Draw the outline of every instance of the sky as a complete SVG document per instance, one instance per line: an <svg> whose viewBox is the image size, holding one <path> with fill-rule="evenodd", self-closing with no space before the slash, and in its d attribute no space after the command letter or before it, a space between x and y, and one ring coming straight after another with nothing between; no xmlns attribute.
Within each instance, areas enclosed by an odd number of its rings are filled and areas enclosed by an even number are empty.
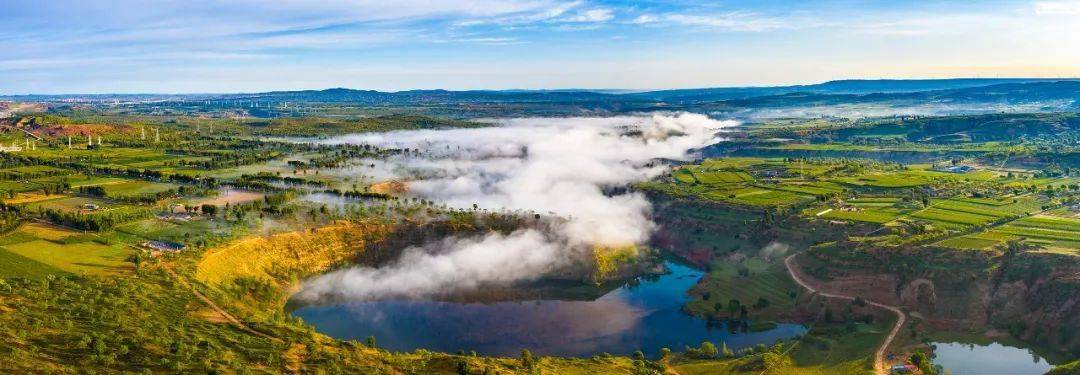
<svg viewBox="0 0 1080 375"><path fill-rule="evenodd" d="M467 0L171 1L0 0L0 95L78 93L226 93L342 87L391 91L414 89L650 89L801 84L852 78L1038 77L1080 77L1080 0L990 1L778 1Z"/></svg>

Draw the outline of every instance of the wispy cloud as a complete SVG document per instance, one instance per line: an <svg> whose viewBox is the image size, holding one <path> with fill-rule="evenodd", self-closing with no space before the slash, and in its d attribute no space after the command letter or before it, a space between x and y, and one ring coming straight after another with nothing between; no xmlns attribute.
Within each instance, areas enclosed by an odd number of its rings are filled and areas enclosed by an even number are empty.
<svg viewBox="0 0 1080 375"><path fill-rule="evenodd" d="M752 12L735 11L726 13L707 15L678 13L656 14L641 14L630 22L641 25L654 24L661 25L694 26L726 31L755 32L767 31L781 29L792 28L796 26L788 20L780 17L765 16Z"/></svg>
<svg viewBox="0 0 1080 375"><path fill-rule="evenodd" d="M603 22L611 20L614 18L614 13L612 9L608 8L595 8L581 11L572 16L563 18L562 21L569 22Z"/></svg>
<svg viewBox="0 0 1080 375"><path fill-rule="evenodd" d="M1035 13L1041 15L1080 15L1080 1L1037 1L1034 5Z"/></svg>

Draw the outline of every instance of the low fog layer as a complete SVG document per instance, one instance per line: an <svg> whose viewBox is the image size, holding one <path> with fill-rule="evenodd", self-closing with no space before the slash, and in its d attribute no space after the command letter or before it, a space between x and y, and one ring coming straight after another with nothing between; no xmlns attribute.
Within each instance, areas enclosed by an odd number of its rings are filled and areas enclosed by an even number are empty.
<svg viewBox="0 0 1080 375"><path fill-rule="evenodd" d="M365 299L422 296L471 288L486 284L534 280L566 264L595 245L626 246L645 242L655 227L649 218L650 205L643 195L636 193L605 195L602 190L649 179L667 171L656 159L686 160L692 150L717 142L717 131L736 122L719 121L695 114L593 118L532 118L504 120L489 128L411 131L342 136L324 141L329 144L364 144L421 150L418 156L397 156L366 170L364 174L407 181L411 194L455 207L531 211L562 218L551 232L542 233L534 229L523 229L508 235L490 234L473 238L452 238L418 248L407 249L399 262L380 268L357 267L336 272L309 281L298 297L311 300L327 297Z"/></svg>

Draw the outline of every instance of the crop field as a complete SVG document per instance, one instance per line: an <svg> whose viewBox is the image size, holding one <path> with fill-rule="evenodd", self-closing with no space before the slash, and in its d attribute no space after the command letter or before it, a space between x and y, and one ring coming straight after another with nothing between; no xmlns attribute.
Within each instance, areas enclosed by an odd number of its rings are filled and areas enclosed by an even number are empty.
<svg viewBox="0 0 1080 375"><path fill-rule="evenodd" d="M117 181L123 181L123 179L107 177L90 177L80 174L71 174L69 175L61 175L42 177L26 180L10 180L0 181L0 191L24 192L39 191L45 187L65 183L67 183L74 187L106 184Z"/></svg>
<svg viewBox="0 0 1080 375"><path fill-rule="evenodd" d="M129 180L122 182L103 185L105 191L108 196L137 196L147 194L152 194L170 190L178 187L178 185L167 183L161 183L138 180Z"/></svg>
<svg viewBox="0 0 1080 375"><path fill-rule="evenodd" d="M120 244L107 245L95 241L95 237L78 232L56 227L33 223L28 224L0 238L0 262L12 267L3 267L4 271L29 277L39 277L47 274L68 273L82 275L108 275L130 271L133 265L125 260L132 251L126 245ZM39 265L44 265L41 272L33 272Z"/></svg>
<svg viewBox="0 0 1080 375"><path fill-rule="evenodd" d="M77 196L54 196L55 199L46 200L29 203L28 207L33 208L54 209L66 211L73 211L80 210L84 204L95 204L99 206L99 209L107 209L111 206L102 200L94 198Z"/></svg>
<svg viewBox="0 0 1080 375"><path fill-rule="evenodd" d="M253 201L263 198L265 194L259 192L231 189L226 189L221 191L218 195L195 200L192 200L192 204L197 205L207 204L219 206L222 206L226 204L233 204Z"/></svg>
<svg viewBox="0 0 1080 375"><path fill-rule="evenodd" d="M882 224L895 220L909 213L912 210L893 207L889 206L871 206L860 209L856 211L850 211L834 210L824 213L820 217L828 219L863 222Z"/></svg>
<svg viewBox="0 0 1080 375"><path fill-rule="evenodd" d="M153 169L164 166L168 162L191 158L178 155L167 154L162 149L138 148L110 147L106 145L103 150L90 150L83 148L68 149L64 148L56 149L40 147L36 150L28 150L23 152L24 154L45 159L78 158L84 158L96 165L118 167L127 167L137 164L144 169Z"/></svg>
<svg viewBox="0 0 1080 375"><path fill-rule="evenodd" d="M813 198L806 195L779 190L763 189L754 189L751 191L744 191L735 195L735 197L727 200L735 203L753 206L766 206L787 205L814 200Z"/></svg>
<svg viewBox="0 0 1080 375"><path fill-rule="evenodd" d="M968 212L952 210L935 207L930 207L911 214L910 217L930 222L951 229L962 229L969 226L979 225L988 223L996 219L997 217Z"/></svg>
<svg viewBox="0 0 1080 375"><path fill-rule="evenodd" d="M989 239L981 238L971 235L966 236L955 237L944 240L938 243L940 246L959 249L984 249L999 244L1000 241Z"/></svg>
<svg viewBox="0 0 1080 375"><path fill-rule="evenodd" d="M929 178L920 175L907 173L890 173L886 174L873 174L854 177L849 177L837 178L836 181L860 187L883 188L905 188L925 185L931 182Z"/></svg>
<svg viewBox="0 0 1080 375"><path fill-rule="evenodd" d="M233 227L223 220L198 219L185 222L177 222L160 220L156 218L152 218L126 224L116 228L116 232L132 240L137 241L152 239L181 243L186 243L199 240L231 238L234 234Z"/></svg>
<svg viewBox="0 0 1080 375"><path fill-rule="evenodd" d="M54 195L52 194L48 195L38 192L27 192L25 193L18 193L15 198L5 199L3 201L8 204L20 204L38 202L47 200L64 198L67 195Z"/></svg>
<svg viewBox="0 0 1080 375"><path fill-rule="evenodd" d="M760 309L750 309L751 317L757 316L772 320L778 312L789 311L794 308L794 299L791 294L800 292L799 287L791 280L783 266L776 262L767 262L759 258L750 258L740 263L718 262L702 284L695 288L693 293L702 297L707 292L709 299L696 299L686 305L688 311L701 316L722 317L727 311L726 309L732 299L738 300L740 304L749 307L762 298L768 302L768 306ZM718 302L722 305L720 310L715 309ZM740 276L740 268L744 274Z"/></svg>
<svg viewBox="0 0 1080 375"><path fill-rule="evenodd" d="M770 188L777 190L813 195L815 196L841 192L845 190L844 187L834 183L828 182L812 182L808 183L783 183Z"/></svg>
<svg viewBox="0 0 1080 375"><path fill-rule="evenodd" d="M1064 218L1045 215L1039 215L1018 220L994 229L990 232L1002 236L1009 236L1013 238L1022 238L1027 242L1038 244L1053 248L1061 248L1074 250L1080 250L1080 219Z"/></svg>
<svg viewBox="0 0 1080 375"><path fill-rule="evenodd" d="M1022 239L1026 242L1045 246L1049 248L1067 249L1070 253L1080 249L1080 219L1058 217L1046 215L1040 215L1022 218L984 232L975 233L948 239L938 243L943 246L964 249L982 249L1011 240Z"/></svg>

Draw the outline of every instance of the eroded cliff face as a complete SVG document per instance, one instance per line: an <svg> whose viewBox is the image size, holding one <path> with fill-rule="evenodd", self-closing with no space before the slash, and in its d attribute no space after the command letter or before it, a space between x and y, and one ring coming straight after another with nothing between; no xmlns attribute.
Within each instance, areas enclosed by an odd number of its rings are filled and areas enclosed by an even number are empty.
<svg viewBox="0 0 1080 375"><path fill-rule="evenodd" d="M1080 262L1075 257L1035 252L1008 254L1004 252L957 255L953 249L920 249L898 254L896 250L855 253L833 249L828 251L813 252L803 260L803 266L821 282L823 290L860 296L883 303L898 305L922 318L921 323L933 329L976 331L1006 331L1019 338L1034 344L1080 355Z"/></svg>

